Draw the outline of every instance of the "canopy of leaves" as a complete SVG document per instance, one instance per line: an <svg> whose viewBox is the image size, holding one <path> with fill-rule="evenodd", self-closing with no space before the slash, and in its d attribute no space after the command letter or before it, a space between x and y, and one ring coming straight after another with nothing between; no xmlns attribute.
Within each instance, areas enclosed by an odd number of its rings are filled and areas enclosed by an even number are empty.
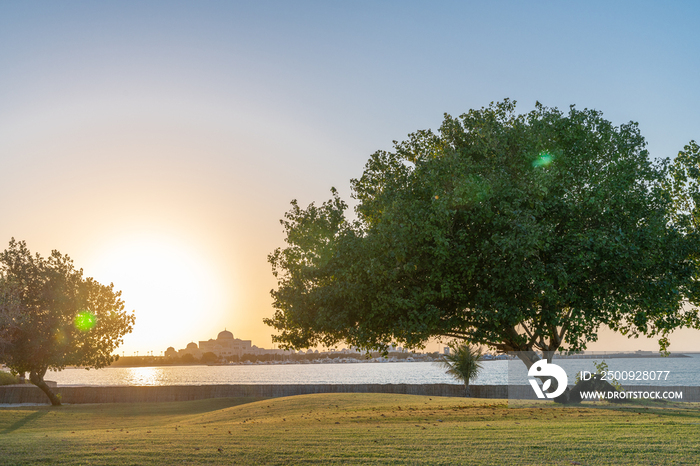
<svg viewBox="0 0 700 466"><path fill-rule="evenodd" d="M272 293L276 313L265 322L280 332L272 338L286 347L331 346L343 340L363 348L385 348L391 341L415 348L434 336L456 338L506 351L584 350L587 342L595 340L602 324L628 335L660 335L663 348L669 331L681 327L698 327L698 240L695 201L698 197L698 147L692 143L675 164L651 161L636 123L614 126L597 111L572 108L566 113L539 105L524 116L516 114L514 102L508 100L453 118L447 114L438 132L418 131L395 145L395 151L373 153L360 179L352 180L353 196L358 202L355 221L345 219L346 205L333 189L333 198L320 206L299 207L295 201L283 221L287 245L268 256L279 285Z"/></svg>
<svg viewBox="0 0 700 466"><path fill-rule="evenodd" d="M7 330L9 337L4 353L0 354L0 360L17 373L31 372L42 378L48 369L60 370L68 365L77 365L94 368L107 367L114 359L113 352L122 341L122 336L131 331L134 321L134 316L125 312L119 291L114 291L113 285L105 286L90 278L84 278L82 269L76 270L70 257L55 251L47 258L31 254L24 242L16 242L13 237L8 249L0 253L0 309L11 308L15 311L15 319L11 322L0 322L2 329Z"/></svg>

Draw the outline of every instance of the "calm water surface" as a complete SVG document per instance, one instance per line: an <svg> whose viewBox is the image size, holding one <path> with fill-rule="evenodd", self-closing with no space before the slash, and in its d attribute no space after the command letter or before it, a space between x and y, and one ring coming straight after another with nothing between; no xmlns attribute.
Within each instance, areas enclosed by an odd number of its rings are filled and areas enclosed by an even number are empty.
<svg viewBox="0 0 700 466"><path fill-rule="evenodd" d="M48 372L46 379L55 381L62 385L91 385L102 386L125 385L189 385L234 384L359 384L367 383L392 384L405 383L409 384L460 383L448 375L438 363L414 362L388 363L327 364L254 365L226 366L174 366L123 368L108 368L97 370L69 369L59 372ZM617 359L607 359L610 370L669 371L666 380L623 382L622 384L682 386L700 386L700 355L695 354L688 358ZM509 383L508 361L486 361L478 378L471 383L487 385L505 385ZM566 371L571 384L579 370L596 371L591 360L556 360ZM518 379L510 382L527 385L525 366L518 361L509 363L517 367L522 366ZM511 365L511 379L513 374Z"/></svg>
<svg viewBox="0 0 700 466"><path fill-rule="evenodd" d="M174 366L123 368L108 368L97 370L69 369L59 372L47 373L46 380L56 380L60 385L194 385L217 384L312 384L413 383L460 383L447 375L438 364L429 362L393 363L381 363L329 364L252 365L220 366ZM507 383L507 361L494 361L487 364L497 370L485 370L477 383L490 384Z"/></svg>

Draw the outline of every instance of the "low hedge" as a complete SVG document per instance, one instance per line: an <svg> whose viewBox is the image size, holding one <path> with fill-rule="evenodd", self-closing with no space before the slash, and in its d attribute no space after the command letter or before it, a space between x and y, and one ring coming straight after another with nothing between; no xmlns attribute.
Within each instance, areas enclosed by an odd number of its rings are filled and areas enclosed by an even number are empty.
<svg viewBox="0 0 700 466"><path fill-rule="evenodd" d="M17 384L19 383L19 379L15 376L9 373L10 372L0 371L0 385L6 385Z"/></svg>

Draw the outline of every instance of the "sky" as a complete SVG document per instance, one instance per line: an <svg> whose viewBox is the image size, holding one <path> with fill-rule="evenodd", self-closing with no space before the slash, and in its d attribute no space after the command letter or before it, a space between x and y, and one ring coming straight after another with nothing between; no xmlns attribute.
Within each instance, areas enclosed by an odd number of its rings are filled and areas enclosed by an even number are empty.
<svg viewBox="0 0 700 466"><path fill-rule="evenodd" d="M271 1L203 1L0 2L0 248L13 237L45 256L54 248L68 255L90 276L121 291L127 310L135 310L136 324L118 353L159 354L168 347L183 348L188 342L214 338L224 328L260 347L270 348L272 330L261 322L273 314L270 291L276 284L266 256L285 242L280 220L294 198L302 205L327 200L333 186L349 201L349 179L360 176L368 156L417 130L439 127L445 112L455 116L506 98L517 100L520 113L533 109L536 101L551 107L596 108L615 124L637 121L652 157L672 157L692 139L700 140L700 39L698 2L592 1L585 2ZM658 349L654 340L628 340L605 331L591 350ZM680 331L671 336L672 350L700 350L700 331Z"/></svg>

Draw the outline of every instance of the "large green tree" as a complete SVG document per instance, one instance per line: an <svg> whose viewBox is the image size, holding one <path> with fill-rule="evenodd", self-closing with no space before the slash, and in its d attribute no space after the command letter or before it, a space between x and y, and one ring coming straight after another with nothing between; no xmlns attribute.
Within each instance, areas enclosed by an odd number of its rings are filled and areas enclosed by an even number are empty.
<svg viewBox="0 0 700 466"><path fill-rule="evenodd" d="M31 254L24 241L18 242L12 238L8 248L0 254L0 309L10 309L13 313L11 320L0 321L0 334L4 333L7 339L4 350L0 355L0 360L16 373L29 373L31 382L44 391L53 405L60 405L60 399L53 393L43 379L48 369L60 370L69 365L77 365L89 368L99 368L107 366L114 360L113 352L122 341L122 336L131 331L134 321L134 315L125 312L119 291L115 291L113 285L105 286L90 278L84 278L82 269L76 269L68 256L53 250L48 258Z"/></svg>
<svg viewBox="0 0 700 466"><path fill-rule="evenodd" d="M505 351L516 351L528 367L538 359L539 350L549 359L556 350L583 350L603 325L630 336L658 336L663 350L668 346L668 333L679 327L699 327L698 240L695 203L698 190L698 147L691 143L673 165L667 160L651 161L636 123L614 126L597 111L572 108L566 113L539 105L528 114L516 114L514 102L507 100L454 118L447 114L438 132L419 131L396 143L394 152L379 151L371 156L360 179L352 180L353 197L357 200L354 219L346 218L347 205L333 189L333 198L320 206L299 207L295 200L283 220L287 245L268 256L279 285L273 292L275 315L265 322L279 331L272 339L286 347L331 346L343 340L363 348L383 348L392 342L418 348L431 337L455 338Z"/></svg>

